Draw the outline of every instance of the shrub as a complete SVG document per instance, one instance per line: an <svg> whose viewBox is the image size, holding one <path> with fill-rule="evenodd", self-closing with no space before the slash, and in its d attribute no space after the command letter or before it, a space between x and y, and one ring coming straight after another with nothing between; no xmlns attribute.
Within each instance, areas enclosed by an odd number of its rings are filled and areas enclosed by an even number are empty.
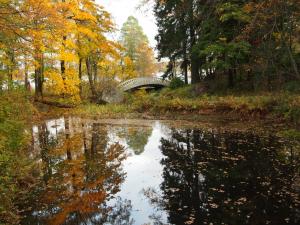
<svg viewBox="0 0 300 225"><path fill-rule="evenodd" d="M286 83L284 89L289 92L296 93L300 93L300 82L293 81L291 82Z"/></svg>
<svg viewBox="0 0 300 225"><path fill-rule="evenodd" d="M170 83L170 89L175 89L185 86L185 85L184 81L180 78L178 77L176 77L172 79Z"/></svg>
<svg viewBox="0 0 300 225"><path fill-rule="evenodd" d="M25 131L26 120L31 116L32 107L25 92L20 90L15 90L8 93L0 93L0 169L0 221L4 221L5 224L11 224L18 223L18 212L15 204L18 197L17 197L24 188L20 186L20 181L25 179L29 172L30 167L30 163L28 159L25 155L24 147L29 139Z"/></svg>
<svg viewBox="0 0 300 225"><path fill-rule="evenodd" d="M154 106L155 102L154 96L148 93L144 90L140 90L136 92L135 92L133 96L133 101L132 106L133 110L135 110L139 112L143 112L148 110Z"/></svg>

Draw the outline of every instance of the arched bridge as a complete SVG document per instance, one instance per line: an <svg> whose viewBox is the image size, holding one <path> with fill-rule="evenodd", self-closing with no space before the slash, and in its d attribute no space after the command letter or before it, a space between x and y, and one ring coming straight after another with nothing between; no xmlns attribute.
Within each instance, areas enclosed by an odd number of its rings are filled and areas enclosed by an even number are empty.
<svg viewBox="0 0 300 225"><path fill-rule="evenodd" d="M170 81L166 81L159 78L147 77L139 77L141 78L136 78L125 81L121 83L118 87L121 91L127 92L128 91L135 90L143 88L149 89L150 88L160 88L169 86Z"/></svg>

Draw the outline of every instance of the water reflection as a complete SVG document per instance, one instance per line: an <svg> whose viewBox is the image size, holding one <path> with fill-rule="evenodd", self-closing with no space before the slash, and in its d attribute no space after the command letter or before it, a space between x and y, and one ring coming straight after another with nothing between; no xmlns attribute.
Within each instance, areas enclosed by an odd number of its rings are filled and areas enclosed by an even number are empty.
<svg viewBox="0 0 300 225"><path fill-rule="evenodd" d="M92 123L90 127L80 123L82 129L75 134L75 130L70 128L71 124L70 118L65 118L63 132L50 132L46 123L39 126L35 135L38 140L38 144L41 154L41 175L43 179L37 190L32 194L33 200L28 202L28 208L32 210L26 212L27 216L23 223L26 224L85 224L89 223L96 224L102 224L105 222L109 222L113 224L130 224L130 212L132 207L130 201L124 200L118 198L111 207L106 204L116 193L120 191L120 185L124 180L126 175L121 166L126 157L124 146L118 143L108 143L107 134L108 133L107 126L102 126L97 123Z"/></svg>
<svg viewBox="0 0 300 225"><path fill-rule="evenodd" d="M161 150L165 158L160 162L164 165L163 180L161 187L162 195L158 196L154 190L149 189L145 193L156 206L169 212L168 221L172 224L299 224L300 220L299 207L299 184L294 183L299 174L299 157L291 146L285 144L278 138L272 135L260 136L251 132L227 132L192 130L178 130L173 129L170 138L161 140Z"/></svg>
<svg viewBox="0 0 300 225"><path fill-rule="evenodd" d="M152 131L152 127L128 127L121 129L119 132L119 136L125 138L127 143L128 147L132 149L136 155L138 155L142 154L145 149L146 144L147 145L150 135L151 137Z"/></svg>
<svg viewBox="0 0 300 225"><path fill-rule="evenodd" d="M299 146L287 139L280 138L267 131L265 135L247 131L225 131L201 129L174 129L159 122L147 124L138 123L132 124L117 124L66 117L56 120L46 121L33 128L33 149L30 156L36 159L40 181L32 195L20 208L24 213L22 224L100 224L133 225L151 224L155 225L174 224L192 224L300 224L299 200Z"/></svg>

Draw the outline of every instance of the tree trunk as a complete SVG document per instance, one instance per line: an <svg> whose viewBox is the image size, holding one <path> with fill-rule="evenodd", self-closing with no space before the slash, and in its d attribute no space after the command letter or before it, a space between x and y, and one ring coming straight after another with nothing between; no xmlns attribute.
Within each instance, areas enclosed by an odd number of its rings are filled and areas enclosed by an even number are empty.
<svg viewBox="0 0 300 225"><path fill-rule="evenodd" d="M38 136L39 146L41 150L40 155L41 153L41 158L43 162L44 166L45 165L43 173L44 174L43 177L44 182L47 184L52 175L53 172L50 160L49 153L49 140L50 140L48 128L47 129L46 123L42 123L39 127L38 125Z"/></svg>
<svg viewBox="0 0 300 225"><path fill-rule="evenodd" d="M61 71L62 79L65 80L65 60L61 60L60 65L61 63ZM63 41L62 45L65 47L66 36L63 36Z"/></svg>
<svg viewBox="0 0 300 225"><path fill-rule="evenodd" d="M65 117L64 116L65 126L65 127L66 142L68 143L66 143L67 147L67 158L68 160L72 160L72 154L70 144L70 123L69 118Z"/></svg>
<svg viewBox="0 0 300 225"><path fill-rule="evenodd" d="M13 73L15 66L15 58L14 54L15 54L13 49L9 49L8 53L7 51L8 58L9 56L10 65L7 66L8 84L8 88L9 90L12 89L13 83Z"/></svg>
<svg viewBox="0 0 300 225"><path fill-rule="evenodd" d="M24 80L25 90L30 91L30 84L28 76L28 70L27 59L25 56L24 64L25 76Z"/></svg>
<svg viewBox="0 0 300 225"><path fill-rule="evenodd" d="M199 71L199 60L197 58L192 56L191 65L191 83L194 84L199 83L201 81Z"/></svg>
<svg viewBox="0 0 300 225"><path fill-rule="evenodd" d="M189 2L190 7L189 10L189 18L190 44L190 48L191 66L191 82L192 84L199 83L201 79L200 80L199 69L199 62L198 58L193 52L193 48L196 42L195 28L194 19L194 2L195 1L191 0Z"/></svg>
<svg viewBox="0 0 300 225"><path fill-rule="evenodd" d="M228 86L229 88L233 88L234 86L234 74L233 69L229 69L228 72Z"/></svg>
<svg viewBox="0 0 300 225"><path fill-rule="evenodd" d="M12 76L11 67L7 65L6 67L7 79L7 89L10 90L11 89L12 81Z"/></svg>
<svg viewBox="0 0 300 225"><path fill-rule="evenodd" d="M173 78L177 76L176 65L176 60L174 57L173 62L172 69L173 67L172 78Z"/></svg>
<svg viewBox="0 0 300 225"><path fill-rule="evenodd" d="M87 159L88 157L88 152L87 141L86 132L85 125L86 124L82 123L82 130L83 140L84 154L85 152Z"/></svg>
<svg viewBox="0 0 300 225"><path fill-rule="evenodd" d="M97 154L99 142L99 131L100 125L95 123L94 123L92 127L92 133L91 148L91 155L95 155L96 152Z"/></svg>
<svg viewBox="0 0 300 225"><path fill-rule="evenodd" d="M297 64L294 58L290 48L286 42L285 41L287 52L288 50L289 59L290 57L291 64L293 68L295 75L298 80L300 80L300 76Z"/></svg>
<svg viewBox="0 0 300 225"><path fill-rule="evenodd" d="M61 63L61 75L63 80L64 90L63 96L65 97L66 92L65 89L66 91L66 86L65 82L66 78L65 72L66 68L65 64L65 60L61 60L60 65ZM63 36L63 40L62 44L65 49L65 42L67 38L66 36Z"/></svg>
<svg viewBox="0 0 300 225"><path fill-rule="evenodd" d="M43 97L43 64L43 56L39 53L38 53L36 58L35 59L37 63L38 61L38 65L35 66L35 94L36 98Z"/></svg>
<svg viewBox="0 0 300 225"><path fill-rule="evenodd" d="M36 68L35 71L35 96L38 98L43 96L42 83L41 78L42 74L41 76L41 72L40 68Z"/></svg>
<svg viewBox="0 0 300 225"><path fill-rule="evenodd" d="M92 64L90 57L87 57L86 62L87 71L89 83L90 85L90 89L92 94L92 98L95 99L97 98L97 94L94 83L93 74L93 68L91 64Z"/></svg>
<svg viewBox="0 0 300 225"><path fill-rule="evenodd" d="M61 71L62 79L65 80L65 61L63 60L61 60Z"/></svg>
<svg viewBox="0 0 300 225"><path fill-rule="evenodd" d="M247 71L247 82L249 86L250 90L254 90L255 89L254 82L254 76L251 70Z"/></svg>
<svg viewBox="0 0 300 225"><path fill-rule="evenodd" d="M82 97L82 58L80 58L79 61L79 69L78 73L80 82L79 85L79 90L81 99Z"/></svg>
<svg viewBox="0 0 300 225"><path fill-rule="evenodd" d="M93 59L93 74L94 84L96 84L98 76L97 78L97 75L98 72L97 69L98 71L97 64Z"/></svg>
<svg viewBox="0 0 300 225"><path fill-rule="evenodd" d="M1 75L0 78L0 94L3 90L3 81Z"/></svg>
<svg viewBox="0 0 300 225"><path fill-rule="evenodd" d="M185 82L185 84L188 84L188 65L187 50L187 42L186 38L184 38L183 45L183 52L184 50L183 57L183 70Z"/></svg>

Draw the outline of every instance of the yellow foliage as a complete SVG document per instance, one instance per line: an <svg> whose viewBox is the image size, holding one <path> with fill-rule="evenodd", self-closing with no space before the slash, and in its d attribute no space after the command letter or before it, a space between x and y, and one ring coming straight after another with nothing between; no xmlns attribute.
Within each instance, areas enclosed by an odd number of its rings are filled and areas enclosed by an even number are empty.
<svg viewBox="0 0 300 225"><path fill-rule="evenodd" d="M4 38L0 38L0 63L7 67L10 67L10 71L14 78L24 79L25 69L27 74L36 76L36 81L42 83L45 76L45 84L40 86L47 88L50 93L67 97L79 98L79 89L80 83L78 71L78 63L80 58L82 65L82 77L87 76L86 59L91 58L98 67L96 76L104 76L110 79L123 79L135 76L131 60L121 58L121 47L115 42L108 39L108 34L114 30L114 26L110 14L101 6L92 0L70 0L62 1L40 0L24 0L22 1L16 1L16 7L23 15L16 15L17 21L16 30L9 32L5 31ZM26 61L26 69L20 66L19 61L22 62ZM1 41L6 40L15 40L15 44L10 41L10 45ZM0 28L2 28L2 20L0 17Z"/></svg>
<svg viewBox="0 0 300 225"><path fill-rule="evenodd" d="M98 39L97 38L97 34L95 33L90 29L86 27L81 26L77 26L77 31L78 35L83 36L85 36L94 40Z"/></svg>
<svg viewBox="0 0 300 225"><path fill-rule="evenodd" d="M134 64L130 57L124 57L124 64L122 70L121 77L122 75L121 80L122 80L133 79L131 78L137 77L137 74L135 70Z"/></svg>
<svg viewBox="0 0 300 225"><path fill-rule="evenodd" d="M45 84L46 87L54 93L52 94L61 94L63 89L64 89L64 84L63 80L61 76L61 74L54 70L50 70L45 72L46 83Z"/></svg>
<svg viewBox="0 0 300 225"><path fill-rule="evenodd" d="M78 77L77 72L73 69L67 69L64 75L65 79L63 79L62 74L55 70L49 70L45 72L46 83L45 84L46 88L53 94L57 95L61 95L63 94L68 95L75 101L76 101L80 100L79 93L79 87L80 81Z"/></svg>
<svg viewBox="0 0 300 225"><path fill-rule="evenodd" d="M68 38L70 39L67 39L64 43L65 47L69 49L76 49L76 47L77 47L75 42L73 41L75 40Z"/></svg>
<svg viewBox="0 0 300 225"><path fill-rule="evenodd" d="M60 60L64 60L66 62L76 62L78 61L78 57L77 55L70 52L60 52L59 59Z"/></svg>
<svg viewBox="0 0 300 225"><path fill-rule="evenodd" d="M105 75L107 77L111 78L115 78L121 72L121 68L119 64L114 60L103 59L99 61L98 64L100 70L99 73Z"/></svg>
<svg viewBox="0 0 300 225"><path fill-rule="evenodd" d="M79 100L80 99L79 94L79 87L80 81L78 77L77 71L76 71L73 69L67 69L66 72L65 77L66 75L65 84L65 93L70 95L75 99Z"/></svg>

